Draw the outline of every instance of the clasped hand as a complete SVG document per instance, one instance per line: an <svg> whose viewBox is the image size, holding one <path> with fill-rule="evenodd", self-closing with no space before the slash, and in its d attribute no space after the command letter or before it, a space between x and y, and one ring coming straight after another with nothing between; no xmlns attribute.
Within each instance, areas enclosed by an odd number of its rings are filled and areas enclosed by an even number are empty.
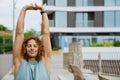
<svg viewBox="0 0 120 80"><path fill-rule="evenodd" d="M38 6L35 2L34 4L30 4L23 7L24 8L26 9L24 10L39 10L44 11L44 8L42 6Z"/></svg>

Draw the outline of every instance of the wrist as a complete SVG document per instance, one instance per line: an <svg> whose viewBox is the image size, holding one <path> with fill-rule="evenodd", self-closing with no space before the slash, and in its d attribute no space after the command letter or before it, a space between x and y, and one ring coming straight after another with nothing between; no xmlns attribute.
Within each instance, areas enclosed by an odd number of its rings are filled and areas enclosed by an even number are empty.
<svg viewBox="0 0 120 80"><path fill-rule="evenodd" d="M21 9L25 11L28 10L27 6L25 6Z"/></svg>
<svg viewBox="0 0 120 80"><path fill-rule="evenodd" d="M43 13L46 13L46 11L42 11L40 12L42 16Z"/></svg>

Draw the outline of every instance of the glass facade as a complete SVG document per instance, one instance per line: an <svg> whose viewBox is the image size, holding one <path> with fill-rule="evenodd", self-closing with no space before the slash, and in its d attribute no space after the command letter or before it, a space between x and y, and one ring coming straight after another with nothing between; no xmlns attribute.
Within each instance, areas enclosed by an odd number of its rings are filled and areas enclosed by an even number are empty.
<svg viewBox="0 0 120 80"><path fill-rule="evenodd" d="M90 13L76 13L76 27L94 27L94 13L88 12Z"/></svg>
<svg viewBox="0 0 120 80"><path fill-rule="evenodd" d="M120 21L119 23L120 19L120 11L105 11L104 14L104 27L120 27ZM107 6L120 6L120 0L104 0L104 5Z"/></svg>
<svg viewBox="0 0 120 80"><path fill-rule="evenodd" d="M104 5L107 6L120 6L120 0L104 0Z"/></svg>
<svg viewBox="0 0 120 80"><path fill-rule="evenodd" d="M67 0L55 0L55 6L67 6ZM51 1L52 0L50 0L50 1Z"/></svg>
<svg viewBox="0 0 120 80"><path fill-rule="evenodd" d="M115 21L115 12L104 12L104 27L115 27L116 22Z"/></svg>
<svg viewBox="0 0 120 80"><path fill-rule="evenodd" d="M116 2L116 0L104 0L104 5L107 6L115 6Z"/></svg>
<svg viewBox="0 0 120 80"><path fill-rule="evenodd" d="M67 12L55 12L55 27L67 27Z"/></svg>
<svg viewBox="0 0 120 80"><path fill-rule="evenodd" d="M94 6L94 0L76 0L75 5L78 6Z"/></svg>
<svg viewBox="0 0 120 80"><path fill-rule="evenodd" d="M120 6L120 0L116 0L116 6Z"/></svg>
<svg viewBox="0 0 120 80"><path fill-rule="evenodd" d="M120 19L120 11L116 11L112 12L113 11L109 12L104 12L104 27L120 27L120 21L119 23Z"/></svg>
<svg viewBox="0 0 120 80"><path fill-rule="evenodd" d="M114 26L119 27L120 27L120 11L116 11L115 14L116 12L116 19L115 22L116 20L116 25Z"/></svg>
<svg viewBox="0 0 120 80"><path fill-rule="evenodd" d="M76 13L76 27L81 27L85 26L84 23L84 18L83 14L85 13Z"/></svg>
<svg viewBox="0 0 120 80"><path fill-rule="evenodd" d="M102 35L104 36L100 35L102 36L96 36L90 35L92 36L87 35L85 36L74 34L74 35L60 34L58 36L58 42L59 40L58 44L59 43L58 47L61 48L68 47L70 43L71 44L73 42L75 41L73 40L80 42L81 42L82 46L87 47L89 47L92 43L103 44L104 42L108 42L113 43L114 40L117 40L115 41L120 40L120 36L113 36L107 35L109 36Z"/></svg>
<svg viewBox="0 0 120 80"><path fill-rule="evenodd" d="M65 0L43 0L43 3L49 5L62 6L67 6L67 2L69 1ZM94 4L94 0L75 0L75 5L78 6L94 6L95 2ZM120 0L104 0L104 5L107 6L120 6Z"/></svg>

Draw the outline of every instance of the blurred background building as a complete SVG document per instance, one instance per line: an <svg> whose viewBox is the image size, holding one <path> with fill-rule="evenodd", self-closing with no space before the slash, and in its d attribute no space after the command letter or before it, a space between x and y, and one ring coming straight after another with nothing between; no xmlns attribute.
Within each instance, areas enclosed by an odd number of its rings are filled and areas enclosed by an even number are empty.
<svg viewBox="0 0 120 80"><path fill-rule="evenodd" d="M45 7L48 7L48 13L50 23L51 31L51 35L52 47L62 48L67 47L68 47L69 44L75 41L79 41L81 42L83 46L89 46L94 43L101 43L105 41L110 42L119 41L120 39L120 7L120 0L43 0L43 4L47 6ZM61 10L61 11L59 10L60 8Z"/></svg>

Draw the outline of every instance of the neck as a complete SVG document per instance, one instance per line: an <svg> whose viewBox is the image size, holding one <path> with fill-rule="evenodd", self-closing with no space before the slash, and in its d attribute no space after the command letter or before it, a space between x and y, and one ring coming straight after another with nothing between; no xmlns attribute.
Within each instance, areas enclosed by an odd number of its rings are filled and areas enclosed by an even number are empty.
<svg viewBox="0 0 120 80"><path fill-rule="evenodd" d="M29 58L29 61L36 62L36 59L34 58Z"/></svg>

